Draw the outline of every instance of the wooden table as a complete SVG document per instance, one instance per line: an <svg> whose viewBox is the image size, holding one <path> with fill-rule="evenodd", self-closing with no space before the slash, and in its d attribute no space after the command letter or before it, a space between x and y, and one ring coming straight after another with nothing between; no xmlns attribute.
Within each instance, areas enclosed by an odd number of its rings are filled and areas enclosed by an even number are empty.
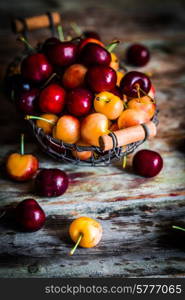
<svg viewBox="0 0 185 300"><path fill-rule="evenodd" d="M156 7L156 2L151 0L147 6L145 0L140 7L137 1L118 1L118 6L110 3L105 6L104 1L99 4L89 1L72 1L67 1L60 6L61 1L49 2L30 2L20 1L16 4L11 2L11 10L18 15L38 14L53 8L62 12L64 28L68 32L70 20L77 22L83 28L98 29L106 42L117 37L124 42L119 48L118 53L123 56L123 52L128 43L139 40L149 46L152 52L151 62L140 71L153 72L152 80L157 90L157 100L160 111L160 124L157 137L153 140L144 144L143 148L153 149L160 152L164 160L164 167L162 171L156 178L146 179L133 174L131 166L132 155L128 160L127 167L124 171L120 162L114 162L110 167L80 167L54 161L40 151L31 138L27 137L26 151L32 152L38 156L42 167L59 167L70 175L70 187L63 196L56 198L40 198L34 194L33 183L13 183L6 176L1 167L0 190L0 202L1 212L6 207L11 207L23 199L31 197L37 199L47 214L46 226L40 231L33 233L22 233L18 231L8 213L0 219L0 277L97 277L101 276L142 277L168 277L185 276L185 245L183 232L172 230L171 225L180 225L185 226L185 79L184 75L185 67L185 42L183 6L182 1L169 1L166 9L162 11L162 6ZM68 227L71 220L82 215L93 217L102 223L104 232L102 241L96 248L88 249L79 248L72 258L68 254L72 245L67 234ZM0 153L1 165L9 151L18 149L19 136L22 129L22 124L13 106L1 91L0 119L1 129L1 142ZM21 50L21 45L15 42L15 37L9 32L7 19L10 9L7 5L1 4L2 25L0 33L1 41L1 52L0 59L2 80L7 63ZM31 34L30 39L33 44L47 36L48 30L42 30Z"/></svg>

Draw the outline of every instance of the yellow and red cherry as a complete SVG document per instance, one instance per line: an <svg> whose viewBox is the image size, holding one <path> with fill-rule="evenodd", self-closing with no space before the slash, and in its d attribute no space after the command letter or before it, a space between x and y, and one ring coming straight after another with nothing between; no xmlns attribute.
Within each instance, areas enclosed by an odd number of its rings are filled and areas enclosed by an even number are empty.
<svg viewBox="0 0 185 300"><path fill-rule="evenodd" d="M66 93L64 89L60 86L57 84L53 83L49 85L41 91L39 99L39 104L40 110L44 113L58 114L62 112L63 108L64 108L65 100Z"/></svg>
<svg viewBox="0 0 185 300"><path fill-rule="evenodd" d="M6 163L6 170L9 177L16 181L26 181L31 179L36 173L38 169L39 165L38 161L36 157L30 154L25 154L24 151L24 135L21 135L21 150L20 154L18 153L13 153L8 156Z"/></svg>
<svg viewBox="0 0 185 300"><path fill-rule="evenodd" d="M36 200L32 199L25 199L18 204L15 209L15 218L17 223L21 228L24 232L25 231L31 232L36 231L42 228L45 222L46 218L45 213L41 207Z"/></svg>
<svg viewBox="0 0 185 300"><path fill-rule="evenodd" d="M93 94L90 90L83 88L77 88L72 90L67 93L67 100L66 100L68 112L73 115L79 117L84 116L88 114L92 107L93 99L94 95Z"/></svg>
<svg viewBox="0 0 185 300"><path fill-rule="evenodd" d="M81 52L81 51L84 47L90 43L96 44L102 47L104 47L104 45L99 39L91 38L93 37L88 37L84 39L80 42L79 46L78 50L79 48L79 52Z"/></svg>
<svg viewBox="0 0 185 300"><path fill-rule="evenodd" d="M89 43L85 46L84 46L80 53L80 60L83 64L87 66L98 65L103 65L107 66L110 64L111 60L111 56L109 52L104 48L101 46L94 43Z"/></svg>
<svg viewBox="0 0 185 300"><path fill-rule="evenodd" d="M37 102L39 94L39 89L35 88L30 89L32 90L25 91L20 94L16 101L16 104L19 110L24 114L33 114L37 111L38 107Z"/></svg>
<svg viewBox="0 0 185 300"><path fill-rule="evenodd" d="M84 118L81 124L81 138L87 143L94 146L99 146L99 138L100 136L108 133L109 121L107 117L103 114L99 113L92 113Z"/></svg>
<svg viewBox="0 0 185 300"><path fill-rule="evenodd" d="M108 92L101 92L95 96L94 103L94 108L96 112L104 114L109 120L114 120L118 118L124 109L123 102L120 98L112 93Z"/></svg>
<svg viewBox="0 0 185 300"><path fill-rule="evenodd" d="M153 177L159 174L163 166L163 160L160 154L154 151L148 150L140 150L134 155L133 162L133 168L136 173L137 174L141 176L148 177Z"/></svg>
<svg viewBox="0 0 185 300"><path fill-rule="evenodd" d="M86 78L85 78L88 85L94 92L99 93L103 91L110 91L114 89L116 85L117 77L116 73L111 67L107 66L102 66L98 65L100 66L93 66L89 68L86 74Z"/></svg>
<svg viewBox="0 0 185 300"><path fill-rule="evenodd" d="M90 159L92 157L93 153L94 152L86 150L82 151L74 150L72 152L73 157L74 157L80 160L84 161ZM76 144L78 146L82 146L89 147L92 146L82 140L79 140Z"/></svg>
<svg viewBox="0 0 185 300"><path fill-rule="evenodd" d="M155 98L156 91L154 85L152 84L149 92L148 95L150 97L153 99Z"/></svg>
<svg viewBox="0 0 185 300"><path fill-rule="evenodd" d="M87 69L84 65L80 64L74 64L70 66L65 70L65 71L62 77L62 84L63 84L65 88L72 89L82 86L84 84L84 80Z"/></svg>
<svg viewBox="0 0 185 300"><path fill-rule="evenodd" d="M151 86L151 82L148 76L141 72L135 71L131 71L127 73L126 73L122 79L120 83L120 88L123 94L124 94L129 97L138 97L138 93L140 93L141 96L147 95L150 90Z"/></svg>
<svg viewBox="0 0 185 300"><path fill-rule="evenodd" d="M123 71L118 71L116 72L117 76L117 86L120 86L120 83L122 79L125 74Z"/></svg>
<svg viewBox="0 0 185 300"><path fill-rule="evenodd" d="M58 120L59 117L53 114L43 114L39 116L34 116L28 115L24 118L27 120L31 119L36 120L36 125L38 128L42 128L45 134L52 134L53 128L56 124Z"/></svg>
<svg viewBox="0 0 185 300"><path fill-rule="evenodd" d="M150 58L150 53L147 47L143 45L139 44L133 44L127 49L126 56L126 60L129 64L140 67L144 66L149 62Z"/></svg>
<svg viewBox="0 0 185 300"><path fill-rule="evenodd" d="M150 119L147 113L146 112L141 110L139 111L135 109L125 109L121 114L118 119L118 125L119 129L121 129L142 124L149 121Z"/></svg>
<svg viewBox="0 0 185 300"><path fill-rule="evenodd" d="M68 175L63 171L59 169L54 168L50 169L45 168L41 169L37 176L35 180L35 187L37 192L40 196L49 197L55 197L60 196L65 193L68 187L69 182Z"/></svg>
<svg viewBox="0 0 185 300"><path fill-rule="evenodd" d="M112 68L117 72L119 68L119 60L116 54L112 52L111 53L111 58L110 67Z"/></svg>
<svg viewBox="0 0 185 300"><path fill-rule="evenodd" d="M23 77L29 80L38 83L36 82L40 82L44 81L49 78L53 71L53 67L52 66L45 55L41 53L34 53L24 58L21 64L21 73Z"/></svg>
<svg viewBox="0 0 185 300"><path fill-rule="evenodd" d="M145 111L150 119L154 116L156 108L156 104L152 101L150 97L146 96L145 96L138 98L134 98L129 101L127 105L129 109L132 109L140 111Z"/></svg>
<svg viewBox="0 0 185 300"><path fill-rule="evenodd" d="M69 115L63 115L63 116L59 118L57 124L54 126L53 131L53 137L57 139L61 140L66 143L73 144L77 142L80 138L80 122L76 117Z"/></svg>
<svg viewBox="0 0 185 300"><path fill-rule="evenodd" d="M87 217L82 217L75 219L70 225L69 230L69 234L73 242L76 243L72 250L70 251L70 255L73 255L78 245L84 248L91 248L96 246L100 241L102 237L103 230L101 224L94 219Z"/></svg>
<svg viewBox="0 0 185 300"><path fill-rule="evenodd" d="M47 51L47 56L50 62L54 65L61 67L65 67L75 63L75 62L77 58L77 45L74 43L70 41L63 41L50 46L48 53Z"/></svg>

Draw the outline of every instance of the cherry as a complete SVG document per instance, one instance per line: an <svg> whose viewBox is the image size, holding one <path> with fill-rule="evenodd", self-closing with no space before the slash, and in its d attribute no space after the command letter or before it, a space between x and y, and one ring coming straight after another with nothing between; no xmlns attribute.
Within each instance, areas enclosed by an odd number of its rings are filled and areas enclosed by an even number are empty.
<svg viewBox="0 0 185 300"><path fill-rule="evenodd" d="M19 94L26 91L30 91L32 89L33 85L30 81L24 78L23 78L21 74L16 74L9 76L6 78L5 85L6 90L9 96L11 96L13 91L15 93L14 98L17 98Z"/></svg>
<svg viewBox="0 0 185 300"><path fill-rule="evenodd" d="M66 42L60 42L55 44L51 46L47 54L48 58L52 64L62 67L67 66L72 64L76 61L77 55L77 46L75 43L64 41Z"/></svg>
<svg viewBox="0 0 185 300"><path fill-rule="evenodd" d="M132 44L127 50L126 55L126 59L129 64L136 66L141 67L147 64L150 58L150 53L148 49L148 48L143 45L139 44Z"/></svg>
<svg viewBox="0 0 185 300"><path fill-rule="evenodd" d="M36 231L38 230L44 225L46 217L44 212L43 210L36 200L32 199L25 199L18 204L15 210L15 217L17 222L21 227L24 231Z"/></svg>
<svg viewBox="0 0 185 300"><path fill-rule="evenodd" d="M45 80L52 74L53 68L51 64L49 62L47 58L44 54L40 53L35 53L28 56L22 61L21 68L21 74L26 78L29 80L36 82L40 82Z"/></svg>
<svg viewBox="0 0 185 300"><path fill-rule="evenodd" d="M133 159L133 168L135 172L139 175L146 177L153 177L157 175L161 170L163 166L163 160L159 153L149 150L139 150L135 155Z"/></svg>
<svg viewBox="0 0 185 300"><path fill-rule="evenodd" d="M41 170L38 174L35 181L36 189L39 195L47 197L55 197L64 194L67 189L69 180L67 174L59 169L53 169L55 168L51 169L41 169Z"/></svg>
<svg viewBox="0 0 185 300"><path fill-rule="evenodd" d="M49 37L51 38L46 39L42 47L42 52L44 52L47 56L47 54L50 50L51 46L55 45L61 42L60 41L58 38L54 37Z"/></svg>
<svg viewBox="0 0 185 300"><path fill-rule="evenodd" d="M80 53L80 59L82 62L84 64L88 66L97 64L100 65L109 65L111 61L111 56L109 52L106 49L99 45L94 43L89 43L85 46L84 46Z"/></svg>
<svg viewBox="0 0 185 300"><path fill-rule="evenodd" d="M25 91L21 94L17 100L17 105L20 111L24 113L25 114L34 114L36 112L37 108L37 99L39 94L39 90L37 88L33 88L33 89L26 91Z"/></svg>
<svg viewBox="0 0 185 300"><path fill-rule="evenodd" d="M93 97L93 93L89 90L84 88L77 88L70 91L67 96L67 106L69 113L78 117L80 117L88 114L92 106Z"/></svg>
<svg viewBox="0 0 185 300"><path fill-rule="evenodd" d="M127 73L126 74L122 79L120 83L120 89L125 96L133 97L137 98L139 94L142 96L143 96L149 92L151 87L151 82L148 76L143 73L136 71L132 71Z"/></svg>
<svg viewBox="0 0 185 300"><path fill-rule="evenodd" d="M97 32L93 31L84 31L83 34L84 37L87 38L93 38L99 40L101 40L100 36Z"/></svg>
<svg viewBox="0 0 185 300"><path fill-rule="evenodd" d="M41 91L39 99L39 106L42 112L46 113L50 113L55 114L61 113L64 107L65 101L65 96L66 94L64 89L60 86L57 84L53 83L49 85Z"/></svg>
<svg viewBox="0 0 185 300"><path fill-rule="evenodd" d="M110 91L114 89L116 85L117 77L116 73L111 67L105 66L94 66L90 68L89 68L86 74L86 79L87 83L91 89L95 92Z"/></svg>
<svg viewBox="0 0 185 300"><path fill-rule="evenodd" d="M122 99L123 99L123 95L121 91L120 90L119 86L115 86L115 88L113 88L110 92L119 97Z"/></svg>

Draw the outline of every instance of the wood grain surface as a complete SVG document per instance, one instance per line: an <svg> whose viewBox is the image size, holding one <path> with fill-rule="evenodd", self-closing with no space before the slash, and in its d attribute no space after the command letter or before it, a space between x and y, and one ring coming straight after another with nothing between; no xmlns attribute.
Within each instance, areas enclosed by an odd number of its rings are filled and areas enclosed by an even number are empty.
<svg viewBox="0 0 185 300"><path fill-rule="evenodd" d="M123 171L121 161L116 161L109 167L80 167L55 161L40 151L30 135L26 136L26 151L34 153L39 158L41 167L59 167L70 175L70 183L69 188L63 196L55 198L41 198L34 194L34 183L30 182L25 184L12 182L7 178L3 168L4 161L7 154L19 148L19 138L23 125L13 105L6 97L1 89L0 121L1 131L0 161L1 165L0 186L0 215L6 208L6 214L0 217L0 277L97 277L101 276L112 277L185 277L185 244L184 233L171 228L172 225L180 225L185 227L185 58L185 6L183 1L163 1L163 5L155 1L134 1L116 1L117 5L107 1L98 2L94 1L22 1L12 1L10 10L10 0L0 4L1 27L0 32L1 45L0 54L0 65L1 87L6 66L15 55L21 51L22 47L10 30L8 15L13 14L19 16L28 16L42 13L49 10L57 10L61 13L65 31L70 32L69 22L75 21L83 28L98 30L106 43L113 38L119 38L122 42L117 52L122 57L128 44L134 41L141 42L150 47L152 54L151 62L140 71L152 72L152 80L157 90L157 100L160 111L159 118L160 122L157 137L151 141L147 141L141 148L145 148L159 151L164 160L164 168L156 178L146 179L135 175L132 170L132 154L128 159L127 167ZM98 246L92 249L78 249L73 257L68 256L72 244L68 236L68 226L72 219L83 215L93 217L100 221L104 231L102 240ZM12 213L12 208L23 199L33 197L37 199L47 214L47 222L43 229L34 233L21 233L13 222ZM33 45L47 37L50 32L46 29L36 31L30 34L30 40Z"/></svg>

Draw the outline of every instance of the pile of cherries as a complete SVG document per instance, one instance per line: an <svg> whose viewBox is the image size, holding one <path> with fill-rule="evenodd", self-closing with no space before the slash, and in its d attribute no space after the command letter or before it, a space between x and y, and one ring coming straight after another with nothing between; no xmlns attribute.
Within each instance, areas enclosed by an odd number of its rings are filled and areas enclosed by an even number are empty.
<svg viewBox="0 0 185 300"><path fill-rule="evenodd" d="M84 32L80 38L76 38L66 41L53 37L48 39L37 49L33 49L29 46L29 53L20 63L19 71L10 75L7 79L8 91L14 99L17 107L26 119L34 119L37 127L42 128L46 134L70 144L76 143L81 146L99 146L99 136L113 131L147 122L154 116L156 105L154 99L155 91L150 79L147 75L138 71L126 72L120 68L119 59L113 51L118 42L113 42L106 47L96 32ZM11 153L6 160L6 170L9 177L14 180L23 182L29 180L34 180L34 184L37 195L45 197L54 197L63 195L68 188L69 180L68 175L59 169L39 169L39 161L33 154L24 154L24 135L21 135L21 153ZM102 227L98 222L90 218L83 217L73 221L69 229L69 233L72 239L76 244L71 253L72 255L78 244L84 247L94 247L100 241L102 234ZM34 231L39 229L44 225L46 217L44 211L35 199L26 199L18 204L15 215L18 224L26 231ZM163 166L163 161L159 153L149 150L141 150L133 157L133 170L141 176L150 177L156 176L161 170ZM146 47L135 43L126 50L126 61L135 66L143 66L149 61L150 55ZM80 151L74 150L71 155L81 160L87 160L93 155L92 151ZM28 41L22 40L28 45Z"/></svg>
<svg viewBox="0 0 185 300"><path fill-rule="evenodd" d="M102 42L99 35L94 32L85 32L82 36L68 40L61 40L55 37L48 38L39 48L33 49L24 38L20 38L29 48L28 54L23 58L20 64L18 73L8 77L8 85L10 92L14 97L16 105L20 112L28 119L35 119L36 126L42 128L45 133L68 144L76 144L80 146L99 146L99 137L112 131L140 124L149 121L154 115L156 108L154 97L155 91L150 79L146 74L138 71L125 72L121 67L117 56L113 51L120 41L113 41L107 46ZM130 64L137 66L143 66L147 64L150 57L149 51L144 45L134 44L127 49L126 56L126 61ZM78 159L87 160L93 155L93 151L84 151L80 152L75 150L71 154Z"/></svg>

